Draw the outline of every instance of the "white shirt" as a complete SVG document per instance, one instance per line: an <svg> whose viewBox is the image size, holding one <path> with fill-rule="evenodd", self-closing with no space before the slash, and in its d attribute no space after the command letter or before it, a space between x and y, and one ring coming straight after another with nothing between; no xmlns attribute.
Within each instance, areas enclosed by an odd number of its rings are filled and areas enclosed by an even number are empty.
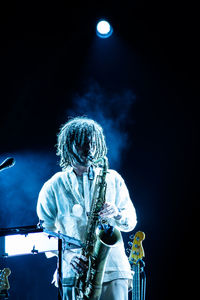
<svg viewBox="0 0 200 300"><path fill-rule="evenodd" d="M40 220L44 221L43 225L46 229L57 232L59 231L62 233L80 240L83 241L87 222L87 213L90 209L92 199L97 175L99 174L99 168L95 168L95 177L92 181L88 179L87 173L84 173L82 179L82 183L80 182L81 178L78 179L71 166L64 171L57 173L44 184L39 194L37 209L37 213ZM121 211L122 217L119 221L113 218L108 220L110 224L114 226L121 231L125 231L127 232L133 230L137 222L135 209L130 199L128 190L121 176L115 171L109 169L106 178L107 185L106 194L106 203L114 203ZM112 248L109 254L105 271L104 281L108 281L113 279L113 277L124 278L132 278L129 261L125 253L123 241ZM70 265L71 258L81 252L80 248L75 250L65 250L63 257L63 277L74 277L75 275ZM82 210L82 215L78 216L72 208L77 204L81 206Z"/></svg>

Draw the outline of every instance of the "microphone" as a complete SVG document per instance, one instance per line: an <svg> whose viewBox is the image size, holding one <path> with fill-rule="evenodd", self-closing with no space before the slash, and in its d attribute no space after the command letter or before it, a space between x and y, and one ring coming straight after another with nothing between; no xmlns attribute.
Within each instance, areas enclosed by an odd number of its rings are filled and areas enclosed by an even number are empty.
<svg viewBox="0 0 200 300"><path fill-rule="evenodd" d="M15 162L14 158L9 157L11 158L6 158L0 165L0 171L1 171L6 168L8 168L14 166Z"/></svg>

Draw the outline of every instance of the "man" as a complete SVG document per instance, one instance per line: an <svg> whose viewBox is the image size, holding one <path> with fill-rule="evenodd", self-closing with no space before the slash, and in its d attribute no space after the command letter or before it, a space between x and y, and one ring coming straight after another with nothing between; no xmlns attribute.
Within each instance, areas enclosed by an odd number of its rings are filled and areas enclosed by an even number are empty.
<svg viewBox="0 0 200 300"><path fill-rule="evenodd" d="M37 207L38 218L43 221L43 226L47 229L55 232L59 231L64 234L78 239L84 241L85 232L96 180L100 168L95 166L92 162L101 157L105 157L107 153L107 149L102 127L94 120L83 117L78 117L68 121L61 129L58 135L57 154L60 158L60 165L63 171L57 173L45 183L40 192ZM127 232L133 230L136 224L136 215L134 207L130 199L128 191L123 179L116 171L109 169L106 178L107 187L106 192L106 202L99 214L99 217L105 220L111 225L122 231ZM128 280L132 279L130 267L124 248L123 242L120 242L117 246L112 248L109 254L105 270L102 289L101 300L128 300ZM76 299L74 284L77 273L87 270L87 260L84 256L80 255L80 249L76 250L68 250L64 252L62 265L63 283L63 300L69 300Z"/></svg>

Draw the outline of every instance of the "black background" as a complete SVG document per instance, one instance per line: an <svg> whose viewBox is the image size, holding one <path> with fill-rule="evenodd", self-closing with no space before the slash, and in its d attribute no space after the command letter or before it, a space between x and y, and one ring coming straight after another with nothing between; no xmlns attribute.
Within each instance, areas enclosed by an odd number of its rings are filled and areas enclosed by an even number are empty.
<svg viewBox="0 0 200 300"><path fill-rule="evenodd" d="M197 9L192 2L185 4L181 1L168 1L164 3L153 1L125 1L118 3L77 3L72 7L66 2L45 3L30 1L26 3L20 2L8 3L1 7L0 15L1 39L0 57L1 134L1 158L16 154L27 161L30 157L25 153L40 153L44 160L39 164L42 169L38 174L37 162L32 161L29 170L21 170L27 178L25 183L16 182L14 168L1 172L2 190L0 201L1 227L30 225L38 223L35 209L38 193L45 180L58 170L54 147L59 126L67 120L68 112L76 112L72 96L78 92L84 94L89 82L95 82L109 94L119 94L128 89L134 93L135 101L129 108L122 129L128 133L128 142L122 153L118 170L125 179L137 211L138 223L134 231L141 230L145 232L146 238L144 242L147 282L147 299L192 299L195 293L196 277L195 272L198 259L197 243L198 239L197 231L198 209L196 192L198 186L197 151L198 127L197 129L199 85L199 23ZM16 257L2 260L2 268L9 265L13 273L10 276L10 299L25 299L29 300L56 299L56 289L50 285L51 276L56 264L55 260L47 260L40 254L36 256ZM106 16L114 28L114 35L108 40L100 40L95 35L96 20ZM20 184L30 185L29 196L19 207L14 205L13 193L17 193ZM115 111L106 103L110 118L115 122L123 112L124 104L122 100ZM38 186L31 188L32 177L38 176L40 180ZM129 234L123 234L127 244ZM5 201L5 193L8 197L9 206Z"/></svg>

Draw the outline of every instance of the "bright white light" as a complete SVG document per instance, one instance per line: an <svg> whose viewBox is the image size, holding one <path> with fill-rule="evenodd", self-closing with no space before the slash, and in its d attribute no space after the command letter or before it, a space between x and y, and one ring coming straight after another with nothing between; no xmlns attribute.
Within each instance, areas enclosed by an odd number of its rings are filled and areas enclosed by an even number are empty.
<svg viewBox="0 0 200 300"><path fill-rule="evenodd" d="M100 21L97 25L97 30L102 34L107 34L110 30L110 24L108 22L104 21Z"/></svg>
<svg viewBox="0 0 200 300"><path fill-rule="evenodd" d="M106 38L110 37L113 31L113 30L111 26L107 21L103 20L102 20L100 21L99 21L96 28L96 32L98 36L102 38Z"/></svg>
<svg viewBox="0 0 200 300"><path fill-rule="evenodd" d="M58 243L57 239L52 237L50 239L47 234L43 233L31 233L27 235L14 235L6 236L5 239L5 252L7 256L12 256L24 254L31 254L49 251L57 250L58 248Z"/></svg>

